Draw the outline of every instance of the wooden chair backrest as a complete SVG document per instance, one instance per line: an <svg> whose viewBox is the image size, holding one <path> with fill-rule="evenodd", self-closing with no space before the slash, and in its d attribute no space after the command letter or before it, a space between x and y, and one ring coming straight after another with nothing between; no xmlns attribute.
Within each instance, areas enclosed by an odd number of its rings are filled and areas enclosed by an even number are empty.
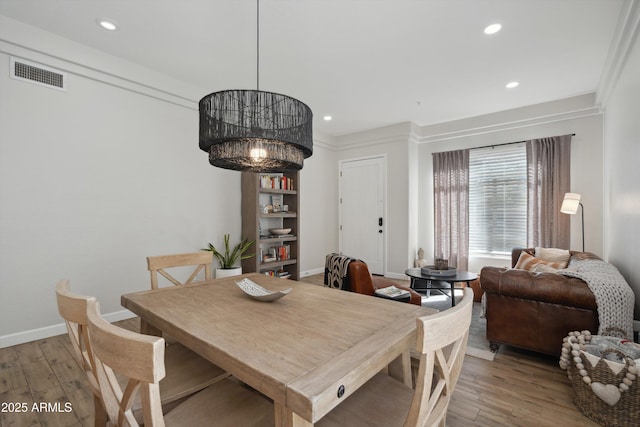
<svg viewBox="0 0 640 427"><path fill-rule="evenodd" d="M97 376L103 403L110 421L117 426L139 426L131 409L137 393L140 393L143 409L144 426L164 426L164 422L159 387L159 382L165 375L164 355L165 343L163 338L139 334L113 325L103 319L99 312L99 304L94 300L88 302L87 313L89 336L92 344ZM115 374L127 378L126 385L123 390Z"/></svg>
<svg viewBox="0 0 640 427"><path fill-rule="evenodd" d="M87 375L90 387L95 396L99 396L100 394L93 363L92 348L88 335L87 324L87 306L90 301L95 301L94 297L83 296L70 292L69 280L61 280L56 285L56 296L59 314L64 318L71 343L78 363Z"/></svg>
<svg viewBox="0 0 640 427"><path fill-rule="evenodd" d="M419 365L414 395L408 415L404 426L444 425L448 406L460 374L466 349L473 308L473 289L464 287L464 294L462 300L454 307L433 315L417 318L417 328L418 336L415 350L419 353Z"/></svg>
<svg viewBox="0 0 640 427"><path fill-rule="evenodd" d="M151 277L151 289L158 289L158 273L175 285L182 285L192 283L199 273L204 269L205 273L205 280L209 280L213 279L211 267L213 260L213 252L209 251L203 251L199 252L159 256L155 256L147 257L147 262ZM186 266L194 266L195 268L192 274L183 282L177 279L164 269Z"/></svg>

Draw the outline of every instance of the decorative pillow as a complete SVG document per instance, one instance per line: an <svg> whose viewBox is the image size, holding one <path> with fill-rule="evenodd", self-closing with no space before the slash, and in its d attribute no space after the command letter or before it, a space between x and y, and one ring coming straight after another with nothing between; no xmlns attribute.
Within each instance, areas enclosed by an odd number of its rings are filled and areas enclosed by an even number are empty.
<svg viewBox="0 0 640 427"><path fill-rule="evenodd" d="M546 272L550 271L549 268L554 269L558 269L566 267L566 263L545 261L534 256L528 253L523 251L520 256L515 266L516 269L520 269L537 272ZM537 267L540 265L545 265L543 266Z"/></svg>
<svg viewBox="0 0 640 427"><path fill-rule="evenodd" d="M535 247L535 257L540 259L544 261L557 262L564 264L563 266L557 268L564 268L567 266L570 256L570 251L568 250L553 248L547 248Z"/></svg>
<svg viewBox="0 0 640 427"><path fill-rule="evenodd" d="M549 273L557 273L558 269L551 266L542 262L535 264L531 271L538 273L548 272Z"/></svg>

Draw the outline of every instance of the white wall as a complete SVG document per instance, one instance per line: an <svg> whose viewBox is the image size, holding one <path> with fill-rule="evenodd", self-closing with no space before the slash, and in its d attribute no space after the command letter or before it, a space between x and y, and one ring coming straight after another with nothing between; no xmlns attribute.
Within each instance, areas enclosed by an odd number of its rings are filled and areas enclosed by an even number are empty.
<svg viewBox="0 0 640 427"><path fill-rule="evenodd" d="M337 161L378 156L385 156L387 169L386 192L386 216L385 221L386 267L385 276L400 278L406 278L404 272L413 262L413 256L408 244L409 228L409 178L411 172L408 163L409 148L415 126L409 123L402 123L397 125L337 138L340 149L337 154Z"/></svg>
<svg viewBox="0 0 640 427"><path fill-rule="evenodd" d="M419 245L424 249L426 260L432 260L434 255L432 153L481 146L575 133L572 142L571 173L572 191L582 194L582 201L585 208L585 250L603 255L603 215L602 114L594 106L594 95L590 94L573 98L452 122L422 127L422 143L419 147L419 196L420 204ZM484 265L510 266L510 257L489 259L470 259L468 270L478 272ZM582 247L580 214L571 217L571 248L579 251Z"/></svg>
<svg viewBox="0 0 640 427"><path fill-rule="evenodd" d="M0 348L65 332L56 308L54 286L59 279L68 278L74 291L98 297L102 312L112 321L132 315L120 306L120 295L149 287L145 256L200 250L209 242L221 244L223 233L231 232L232 240L240 238L240 173L209 166L207 154L198 149L198 99L212 89L194 87L0 16ZM323 268L325 253L337 247L337 238L324 230L337 230L336 179L324 180L327 171L338 167L332 151L316 147L314 156L306 160L302 178L301 209L303 238L302 269ZM8 78L9 54L68 71L68 90L63 92Z"/></svg>
<svg viewBox="0 0 640 427"><path fill-rule="evenodd" d="M419 193L421 188L420 181L420 176L419 147L415 130L408 143L408 192L407 223L408 233L407 241L408 247L408 257L409 261L406 267L414 267L415 260L418 258L419 238L419 233L420 225L423 219L420 214Z"/></svg>
<svg viewBox="0 0 640 427"><path fill-rule="evenodd" d="M69 90L62 92L8 78L9 56L2 54L0 58L0 89L2 96L0 103L0 198L2 205L0 213L0 287L2 294L0 301L0 336L60 324L52 288L57 280L68 277L75 291L96 296L100 300L103 313L121 311L119 295L148 287L145 256L198 250L209 241L219 241L225 231L240 237L240 182L238 174L209 167L206 154L198 149L197 111L124 90L78 75L69 75Z"/></svg>
<svg viewBox="0 0 640 427"><path fill-rule="evenodd" d="M301 230L300 234L301 250L300 272L302 277L312 274L320 274L324 272L325 258L327 254L337 251L338 243L338 166L336 150L325 142L329 138L317 134L314 138L314 151L313 156L305 160L303 168L300 173L301 184L300 199L301 207L300 218Z"/></svg>
<svg viewBox="0 0 640 427"><path fill-rule="evenodd" d="M640 319L640 245L638 240L640 236L640 168L637 163L640 158L640 121L638 116L640 109L640 44L636 38L626 60L626 64L605 106L605 168L608 178L606 203L608 204L606 251L610 262L617 267L634 291L636 300L635 309L635 319Z"/></svg>

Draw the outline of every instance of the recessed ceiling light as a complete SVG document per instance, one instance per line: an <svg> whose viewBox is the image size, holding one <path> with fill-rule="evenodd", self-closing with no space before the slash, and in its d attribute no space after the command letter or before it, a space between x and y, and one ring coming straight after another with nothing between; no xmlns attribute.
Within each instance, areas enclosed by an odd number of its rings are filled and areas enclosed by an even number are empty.
<svg viewBox="0 0 640 427"><path fill-rule="evenodd" d="M514 81L506 84L506 88L512 89L513 88L517 87L519 84L519 82L515 81Z"/></svg>
<svg viewBox="0 0 640 427"><path fill-rule="evenodd" d="M98 19L97 21L98 25L99 25L103 28L110 31L113 31L117 29L117 27L115 23L109 20L103 19Z"/></svg>
<svg viewBox="0 0 640 427"><path fill-rule="evenodd" d="M497 24L492 24L488 26L484 29L484 33L487 34L494 34L500 31L502 27L501 24L495 23Z"/></svg>
<svg viewBox="0 0 640 427"><path fill-rule="evenodd" d="M332 116L328 115L327 115L322 118L326 121L330 121L332 120Z"/></svg>

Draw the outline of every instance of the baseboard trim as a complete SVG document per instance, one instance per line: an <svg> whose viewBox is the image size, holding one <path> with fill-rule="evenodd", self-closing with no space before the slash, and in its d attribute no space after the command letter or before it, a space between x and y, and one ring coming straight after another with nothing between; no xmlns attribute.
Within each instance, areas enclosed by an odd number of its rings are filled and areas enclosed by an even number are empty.
<svg viewBox="0 0 640 427"><path fill-rule="evenodd" d="M66 327L64 323L60 323L55 325L24 331L2 336L0 336L0 348L5 348L37 340L51 337L67 333ZM128 310L120 311L103 315L106 320L110 322L114 322L131 318L136 316Z"/></svg>
<svg viewBox="0 0 640 427"><path fill-rule="evenodd" d="M391 279L404 280L409 280L409 278L406 274L402 273L399 273L387 272L384 276Z"/></svg>
<svg viewBox="0 0 640 427"><path fill-rule="evenodd" d="M302 278L313 275L322 274L324 273L324 268L322 267L320 268L319 268L303 271L300 272L300 277Z"/></svg>

